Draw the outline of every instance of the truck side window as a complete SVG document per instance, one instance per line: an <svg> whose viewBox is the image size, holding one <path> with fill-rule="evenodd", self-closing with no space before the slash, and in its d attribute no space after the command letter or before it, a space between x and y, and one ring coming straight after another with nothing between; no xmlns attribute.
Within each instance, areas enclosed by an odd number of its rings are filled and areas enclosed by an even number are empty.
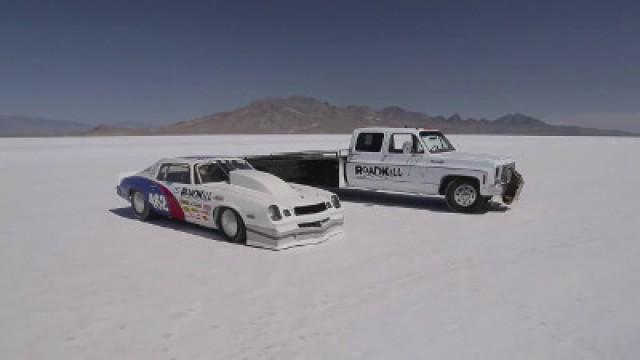
<svg viewBox="0 0 640 360"><path fill-rule="evenodd" d="M356 143L355 150L359 152L380 152L384 138L384 133L359 133Z"/></svg>
<svg viewBox="0 0 640 360"><path fill-rule="evenodd" d="M424 150L420 143L415 135L411 134L401 133L392 134L389 144L389 153L403 153L403 147L406 142L412 143L411 153L424 153Z"/></svg>
<svg viewBox="0 0 640 360"><path fill-rule="evenodd" d="M164 164L160 169L157 179L163 181L184 184L190 184L190 172L188 164Z"/></svg>

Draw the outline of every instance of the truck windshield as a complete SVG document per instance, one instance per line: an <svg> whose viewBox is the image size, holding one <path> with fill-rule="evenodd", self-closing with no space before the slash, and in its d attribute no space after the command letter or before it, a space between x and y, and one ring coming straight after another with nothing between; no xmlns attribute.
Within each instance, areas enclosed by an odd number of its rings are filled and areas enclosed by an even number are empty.
<svg viewBox="0 0 640 360"><path fill-rule="evenodd" d="M455 149L448 140L442 133L430 131L424 131L419 133L428 151L432 153L438 153L455 151Z"/></svg>

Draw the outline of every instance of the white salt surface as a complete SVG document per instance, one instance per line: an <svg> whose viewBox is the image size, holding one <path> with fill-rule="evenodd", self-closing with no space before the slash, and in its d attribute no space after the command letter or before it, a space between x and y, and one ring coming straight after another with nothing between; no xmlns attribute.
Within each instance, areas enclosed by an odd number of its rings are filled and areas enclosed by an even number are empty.
<svg viewBox="0 0 640 360"><path fill-rule="evenodd" d="M168 220L145 223L131 219L127 203L114 194L118 172L141 169L162 157L195 154L251 154L290 150L339 148L347 145L349 136L209 136L203 137L0 139L0 359L508 359L638 359L640 355L640 139L601 138L452 136L453 142L464 151L495 153L514 157L527 181L520 202L507 211L496 209L480 216L449 213L441 199L363 192L344 194L345 238L277 253L223 242L217 232Z"/></svg>

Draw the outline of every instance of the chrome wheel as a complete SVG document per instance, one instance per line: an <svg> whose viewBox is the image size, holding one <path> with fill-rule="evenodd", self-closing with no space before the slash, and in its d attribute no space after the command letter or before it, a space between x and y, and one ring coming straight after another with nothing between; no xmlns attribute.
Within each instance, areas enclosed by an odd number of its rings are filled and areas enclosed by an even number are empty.
<svg viewBox="0 0 640 360"><path fill-rule="evenodd" d="M471 185L466 183L460 185L455 189L454 194L454 200L456 204L462 207L468 207L472 206L475 202L477 198L477 192L475 188Z"/></svg>
<svg viewBox="0 0 640 360"><path fill-rule="evenodd" d="M133 196L133 206L135 211L139 214L140 214L144 213L145 209L145 198L144 194L140 192L136 192Z"/></svg>
<svg viewBox="0 0 640 360"><path fill-rule="evenodd" d="M230 238L234 238L238 231L238 221L236 216L233 211L229 210L225 210L221 215L220 221L220 225L224 233Z"/></svg>

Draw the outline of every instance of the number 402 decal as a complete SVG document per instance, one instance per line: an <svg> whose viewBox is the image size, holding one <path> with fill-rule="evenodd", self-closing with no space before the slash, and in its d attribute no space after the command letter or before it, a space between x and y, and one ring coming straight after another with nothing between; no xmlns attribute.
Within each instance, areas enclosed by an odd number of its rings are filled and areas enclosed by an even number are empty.
<svg viewBox="0 0 640 360"><path fill-rule="evenodd" d="M168 208L167 201L164 195L150 193L149 196L149 202L155 209L164 211L168 211Z"/></svg>

